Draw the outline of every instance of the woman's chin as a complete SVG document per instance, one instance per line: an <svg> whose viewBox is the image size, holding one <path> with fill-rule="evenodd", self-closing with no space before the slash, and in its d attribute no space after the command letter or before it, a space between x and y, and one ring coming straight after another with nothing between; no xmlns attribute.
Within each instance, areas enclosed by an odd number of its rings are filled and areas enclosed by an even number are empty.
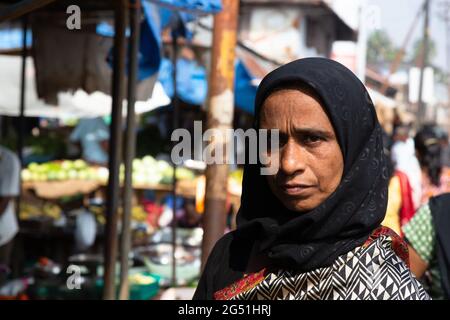
<svg viewBox="0 0 450 320"><path fill-rule="evenodd" d="M315 205L307 200L291 200L289 201L283 201L284 206L291 211L296 212L300 214L308 212L314 209L318 205Z"/></svg>

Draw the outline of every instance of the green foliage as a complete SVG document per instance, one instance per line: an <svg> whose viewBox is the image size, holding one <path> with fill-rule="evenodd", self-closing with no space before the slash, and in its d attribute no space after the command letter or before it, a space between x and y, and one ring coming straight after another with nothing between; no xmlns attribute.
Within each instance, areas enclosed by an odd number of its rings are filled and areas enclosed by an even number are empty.
<svg viewBox="0 0 450 320"><path fill-rule="evenodd" d="M415 65L417 61L421 61L418 59L420 59L422 52L423 43L423 39L417 39L413 45L412 52L412 53L410 57L410 62L411 64ZM427 59L426 64L431 64L436 57L437 55L437 48L436 44L434 40L430 38L429 41Z"/></svg>
<svg viewBox="0 0 450 320"><path fill-rule="evenodd" d="M367 55L367 60L369 64L376 65L383 63L395 61L394 60L398 51L386 31L382 30L379 30L374 32L370 35L368 40Z"/></svg>

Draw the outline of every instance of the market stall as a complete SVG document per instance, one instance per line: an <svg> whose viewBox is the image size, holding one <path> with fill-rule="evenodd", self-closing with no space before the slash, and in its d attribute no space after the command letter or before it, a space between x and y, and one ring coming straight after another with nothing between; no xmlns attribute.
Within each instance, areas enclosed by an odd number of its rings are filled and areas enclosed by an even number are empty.
<svg viewBox="0 0 450 320"><path fill-rule="evenodd" d="M30 241L48 259L59 265L64 265L74 254L85 253L100 255L104 241L106 218L105 210L108 169L104 167L91 166L82 160L64 160L40 164L32 163L22 170L23 192L20 215L22 245L30 248ZM139 263L145 270L159 277L161 285L170 286L170 255L171 241L170 222L173 217L171 200L173 169L168 162L147 156L141 159L133 159L133 182L131 234L132 235L131 252L139 253ZM200 221L203 208L205 179L202 170L193 170L181 167L177 169L177 190L178 200L183 200L177 205L178 235L181 242L187 241L188 245L178 244L177 249L178 285L185 285L196 280L199 274L201 235ZM238 169L229 176L230 222L239 205L242 171ZM83 236L92 240L80 239L80 224L91 215L95 222L95 232ZM78 244L81 240L87 242L80 252ZM123 193L123 166L120 176ZM123 216L123 211L120 207L118 211L119 216ZM197 240L185 240L190 237ZM151 255L144 259L142 255ZM84 223L84 230L89 229ZM37 261L40 256L33 256Z"/></svg>
<svg viewBox="0 0 450 320"><path fill-rule="evenodd" d="M196 250L186 250L186 246L199 246L199 233L194 231L195 245L190 241L181 240L181 247L177 247L178 239L188 238L181 227L176 235L179 212L193 211L198 215L203 200L201 192L204 179L201 172L192 172L185 168L173 168L172 164L149 158L133 159L133 150L127 149L125 153L125 166L122 170L120 165L122 142L120 130L123 116L127 116L127 142L134 133L132 115L149 110L168 103L168 97L161 94L161 86L157 83L154 87L152 100L135 103L136 81L128 81L127 112L123 112L126 66L125 30L128 12L125 8L125 1L118 1L113 5L105 1L96 5L94 9L111 10L115 13L115 29L112 53L111 96L96 92L90 93L80 90L58 94L58 105L52 105L37 98L33 90L36 85L29 80L34 76L33 65L27 57L27 38L23 40L22 61L18 59L10 65L22 69L21 78L19 72L12 72L9 80L17 78L17 84L9 91L9 96L21 96L20 110L14 102L15 98L6 98L1 105L3 114L20 117L19 154L23 155L23 125L25 116L44 116L61 119L71 117L95 116L111 114L111 130L110 159L107 168L88 165L80 160L70 161L62 159L48 163L30 163L22 172L23 181L20 213L23 235L32 236L32 241L36 243L45 238L48 256L56 252L52 258L39 259L35 265L29 267L24 274L33 275L37 272L46 275L41 278L59 278L53 276L64 274L67 261L82 263L73 257L79 223L91 222L89 216L95 217L95 242L99 243L101 247L91 246L90 250L97 254L104 252L103 259L94 259L104 270L95 275L104 279L104 298L112 299L117 247L117 231L128 220L118 218L127 214L127 206L122 209L122 193L125 201L131 201L132 255L137 244L142 247L139 251L141 266L149 268L153 260L153 272L158 264L165 265L165 284L179 284L172 267L172 277L166 275L171 265L176 266L195 261L194 274L198 277L199 268ZM206 0L199 9L189 5L181 6L171 1L170 9L213 13L220 10L220 1L213 1L205 7ZM131 269L129 280L131 284L141 284L162 283L155 273L152 279L142 270L136 274ZM1 19L16 18L36 8L20 4ZM129 54L130 59L129 78L136 79L137 52L131 50ZM165 242L165 237L158 238L157 234L166 232L171 211L174 218L171 241ZM230 201L235 203L232 210L238 208L239 196L235 186L240 183L231 183ZM149 21L149 11L145 11L146 20L141 26L141 31L146 32ZM137 37L136 28L132 26L130 38L135 46ZM131 17L134 22L139 10L130 10ZM54 250L49 246L50 242L61 245L60 249ZM48 291L37 296L43 298L53 296ZM29 24L25 23L23 31L28 35ZM184 271L180 273L181 284L185 284L183 277ZM172 94L177 101L177 86ZM56 2L52 9L56 11L60 8ZM154 250L143 250L142 246L147 248L154 246ZM151 259L141 258L149 252ZM127 173L131 168L133 180L128 180L131 175ZM170 246L172 254L170 259L167 255ZM180 26L168 26L175 30ZM175 111L174 122L178 119ZM158 220L165 220L167 224L162 223ZM42 89L42 83L36 86ZM123 246L121 252L127 252ZM157 3L164 5L164 0ZM175 102L174 111L178 108ZM40 7L47 3L41 2Z"/></svg>

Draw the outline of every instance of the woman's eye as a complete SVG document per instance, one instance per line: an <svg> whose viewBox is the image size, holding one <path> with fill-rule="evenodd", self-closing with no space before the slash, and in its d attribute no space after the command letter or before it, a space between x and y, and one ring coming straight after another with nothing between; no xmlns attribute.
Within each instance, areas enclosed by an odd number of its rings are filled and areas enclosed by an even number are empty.
<svg viewBox="0 0 450 320"><path fill-rule="evenodd" d="M288 141L288 137L284 136L285 135L280 135L279 138L279 145L280 147L285 145Z"/></svg>
<svg viewBox="0 0 450 320"><path fill-rule="evenodd" d="M324 140L322 139L324 138L317 136L305 136L303 139L304 142L308 144L313 144L317 143Z"/></svg>

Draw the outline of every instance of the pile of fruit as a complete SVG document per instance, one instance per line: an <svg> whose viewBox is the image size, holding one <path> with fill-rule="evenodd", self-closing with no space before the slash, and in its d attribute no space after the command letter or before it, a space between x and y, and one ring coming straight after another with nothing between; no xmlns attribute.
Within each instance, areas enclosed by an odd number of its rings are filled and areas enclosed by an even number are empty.
<svg viewBox="0 0 450 320"><path fill-rule="evenodd" d="M97 168L91 167L83 160L77 160L73 161L67 160L62 161L57 161L41 164L31 163L26 169L22 170L22 178L24 182L33 181L53 181L76 180L99 180L101 177L101 173Z"/></svg>
<svg viewBox="0 0 450 320"><path fill-rule="evenodd" d="M148 214L142 206L137 205L132 207L132 211L131 212L132 216L132 220L136 221L137 222L146 222ZM94 214L98 223L103 225L106 224L105 209L104 207L100 206L90 206L88 210ZM123 219L122 218L123 210L122 206L118 208L119 220Z"/></svg>
<svg viewBox="0 0 450 320"><path fill-rule="evenodd" d="M31 163L26 169L22 170L22 178L24 182L55 181L73 180L96 181L103 183L108 182L109 170L104 167L93 167L88 165L85 161L81 160L69 161L71 160L65 160L39 164L35 163ZM171 184L173 179L173 168L170 163L163 160L157 160L150 156L146 156L141 159L134 159L132 164L133 172L133 185L140 185ZM177 169L177 179L182 180L191 180L195 179L195 175L193 171L181 167ZM125 169L123 163L120 168L120 180L124 181Z"/></svg>
<svg viewBox="0 0 450 320"><path fill-rule="evenodd" d="M19 216L21 220L28 220L40 218L50 218L56 220L60 219L62 215L62 209L58 206L54 204L50 203L46 203L42 206L38 206L23 202L21 202L20 207L20 212Z"/></svg>
<svg viewBox="0 0 450 320"><path fill-rule="evenodd" d="M163 160L157 160L150 156L146 156L141 159L133 159L133 183L138 185L153 184L171 184L173 180L173 173L174 169L169 163ZM192 180L196 178L194 172L186 168L181 167L177 169L176 174L177 180ZM121 178L124 173L124 167L121 167Z"/></svg>

